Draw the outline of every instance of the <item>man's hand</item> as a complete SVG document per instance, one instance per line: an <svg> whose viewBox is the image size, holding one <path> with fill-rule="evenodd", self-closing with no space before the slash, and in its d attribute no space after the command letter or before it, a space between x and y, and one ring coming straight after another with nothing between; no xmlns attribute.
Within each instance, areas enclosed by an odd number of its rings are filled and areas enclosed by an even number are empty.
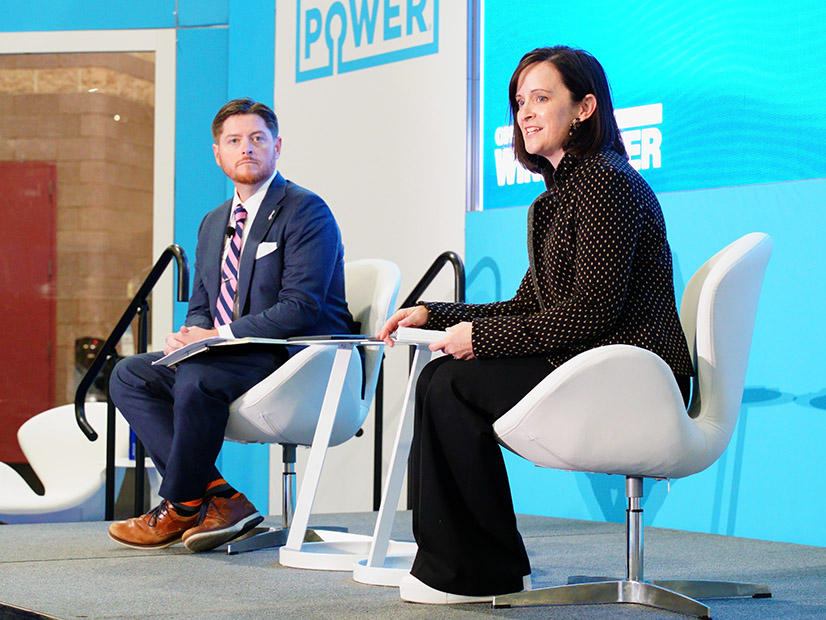
<svg viewBox="0 0 826 620"><path fill-rule="evenodd" d="M461 322L446 329L448 336L429 345L430 351L442 351L446 354L452 355L455 359L468 360L475 358L472 347L472 322Z"/></svg>
<svg viewBox="0 0 826 620"><path fill-rule="evenodd" d="M167 355L173 351L193 342L199 341L209 337L218 336L218 329L205 329L195 326L190 327L182 326L178 332L168 334L166 337L166 346L163 353Z"/></svg>

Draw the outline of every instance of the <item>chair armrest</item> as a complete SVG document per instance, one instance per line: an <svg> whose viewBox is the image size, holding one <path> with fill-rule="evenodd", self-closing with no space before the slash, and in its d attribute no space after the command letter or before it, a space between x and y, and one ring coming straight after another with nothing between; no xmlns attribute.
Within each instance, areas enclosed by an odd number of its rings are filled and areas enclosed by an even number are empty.
<svg viewBox="0 0 826 620"><path fill-rule="evenodd" d="M501 444L538 465L566 470L677 478L691 473L705 451L705 436L686 413L681 394L670 369L661 358L647 350L627 345L612 345L593 349L578 355L555 370L493 426Z"/></svg>

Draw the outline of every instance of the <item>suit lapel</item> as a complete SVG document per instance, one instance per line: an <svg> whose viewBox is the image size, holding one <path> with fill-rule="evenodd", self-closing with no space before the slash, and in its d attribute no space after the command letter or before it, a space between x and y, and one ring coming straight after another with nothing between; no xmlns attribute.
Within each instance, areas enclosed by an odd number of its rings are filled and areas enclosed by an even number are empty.
<svg viewBox="0 0 826 620"><path fill-rule="evenodd" d="M224 248L226 237L226 228L232 203L232 200L227 200L218 210L216 216L216 223L206 239L207 246L204 253L205 266L202 270L204 285L209 297L211 310L215 310L219 293Z"/></svg>
<svg viewBox="0 0 826 620"><path fill-rule="evenodd" d="M286 194L286 181L279 171L273 180L249 230L240 263L238 290L238 308L242 311L245 306L249 292L257 250L259 245L266 237L281 207L281 203Z"/></svg>

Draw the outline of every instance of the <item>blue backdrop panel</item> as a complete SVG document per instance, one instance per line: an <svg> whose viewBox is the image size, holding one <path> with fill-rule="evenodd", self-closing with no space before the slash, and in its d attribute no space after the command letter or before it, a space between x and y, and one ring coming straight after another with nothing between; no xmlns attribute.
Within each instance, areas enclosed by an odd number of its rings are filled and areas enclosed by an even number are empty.
<svg viewBox="0 0 826 620"><path fill-rule="evenodd" d="M503 127L508 125L507 84L521 55L537 46L559 44L583 47L597 56L609 75L617 108L646 107L619 117L632 158L655 191L660 192L826 177L826 159L821 155L826 138L826 119L821 102L826 85L826 4L819 0L794 0L780 4L735 0L714 4L699 0L652 2L599 2L584 19L581 5L550 2L487 0L485 6L483 152L484 208L528 204L542 184L515 170Z"/></svg>
<svg viewBox="0 0 826 620"><path fill-rule="evenodd" d="M227 71L203 71L203 67L226 67L228 63L228 29L198 28L178 30L176 113L176 166L175 183L176 205L175 234L176 242L184 247L191 262L190 267L193 272L198 228L204 215L227 199L225 177L215 161L212 146L211 124L216 111L227 101ZM186 313L186 303L175 303L175 327L183 324Z"/></svg>
<svg viewBox="0 0 826 620"><path fill-rule="evenodd" d="M190 27L203 26L226 25L229 19L230 4L230 0L177 0L177 15L179 27Z"/></svg>
<svg viewBox="0 0 826 620"><path fill-rule="evenodd" d="M254 2L233 2L229 11L228 57L228 75L224 99L212 110L212 116L226 100L242 97L249 97L272 106L274 86L274 57L275 9L273 0L258 0ZM219 466L226 478L244 492L263 514L269 514L269 445L225 443L219 459ZM234 189L230 181L226 180L225 198L231 196ZM256 62L249 62L252 57Z"/></svg>
<svg viewBox="0 0 826 620"><path fill-rule="evenodd" d="M826 463L822 444L826 435L826 381L821 350L826 330L821 312L826 302L826 246L821 239L826 226L826 160L823 156L826 120L821 102L826 88L826 4L817 0L795 0L779 5L734 0L721 4L687 1L597 3L584 20L581 8L562 3L486 0L484 10L483 211L466 215L466 245L469 301L483 302L512 297L526 268L525 225L527 205L545 188L538 178L518 169L510 152L507 92L509 77L522 54L541 45L565 44L589 50L601 61L611 81L617 115L632 162L658 194L664 210L674 257L676 300L693 272L719 249L749 231L770 233L775 244L761 299L740 418L728 450L712 467L696 476L670 483L646 481L646 523L660 526L819 545L824 545L822 478ZM624 520L623 478L542 470L509 453L507 459L517 512L613 521Z"/></svg>
<svg viewBox="0 0 826 620"><path fill-rule="evenodd" d="M228 28L179 29L176 162L176 240L184 246L193 261L198 228L204 215L232 195L233 187L215 162L212 147L211 123L217 110L231 98L249 96L271 105L274 79L274 8L271 1L261 0L231 7ZM269 513L269 447L261 445L248 445L226 442L216 464L227 480L247 495L263 514ZM190 20L217 19L220 6L214 6L204 15L192 13ZM186 304L176 304L176 326L184 323ZM249 63L249 57L258 59L256 63ZM206 66L217 70L204 71Z"/></svg>
<svg viewBox="0 0 826 620"><path fill-rule="evenodd" d="M113 2L109 0L40 0L36 3L28 2L4 2L2 7L3 17L0 27L4 32L29 31L58 31L154 28L168 28L175 27L175 16L176 4L175 0L143 0L139 2Z"/></svg>
<svg viewBox="0 0 826 620"><path fill-rule="evenodd" d="M193 272L198 228L204 215L231 196L232 187L215 161L212 146L211 124L216 112L228 99L228 72L224 70L203 71L203 67L228 67L230 32L228 28L194 28L178 30L178 62L176 130L176 242L184 247L190 259L190 267ZM262 513L268 513L268 477L269 461L267 448L262 446L248 446L226 442L217 460L217 466L227 480L247 495ZM176 302L175 315L176 328L185 322L186 304Z"/></svg>

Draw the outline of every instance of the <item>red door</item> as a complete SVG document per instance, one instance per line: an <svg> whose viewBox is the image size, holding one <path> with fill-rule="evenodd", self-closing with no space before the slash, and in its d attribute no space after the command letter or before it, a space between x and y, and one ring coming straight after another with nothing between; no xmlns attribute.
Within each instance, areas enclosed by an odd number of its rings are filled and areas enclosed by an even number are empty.
<svg viewBox="0 0 826 620"><path fill-rule="evenodd" d="M54 391L55 339L56 171L55 165L37 162L0 162L0 280L0 462L26 462L17 443L16 433L21 424L34 415L53 406Z"/></svg>

